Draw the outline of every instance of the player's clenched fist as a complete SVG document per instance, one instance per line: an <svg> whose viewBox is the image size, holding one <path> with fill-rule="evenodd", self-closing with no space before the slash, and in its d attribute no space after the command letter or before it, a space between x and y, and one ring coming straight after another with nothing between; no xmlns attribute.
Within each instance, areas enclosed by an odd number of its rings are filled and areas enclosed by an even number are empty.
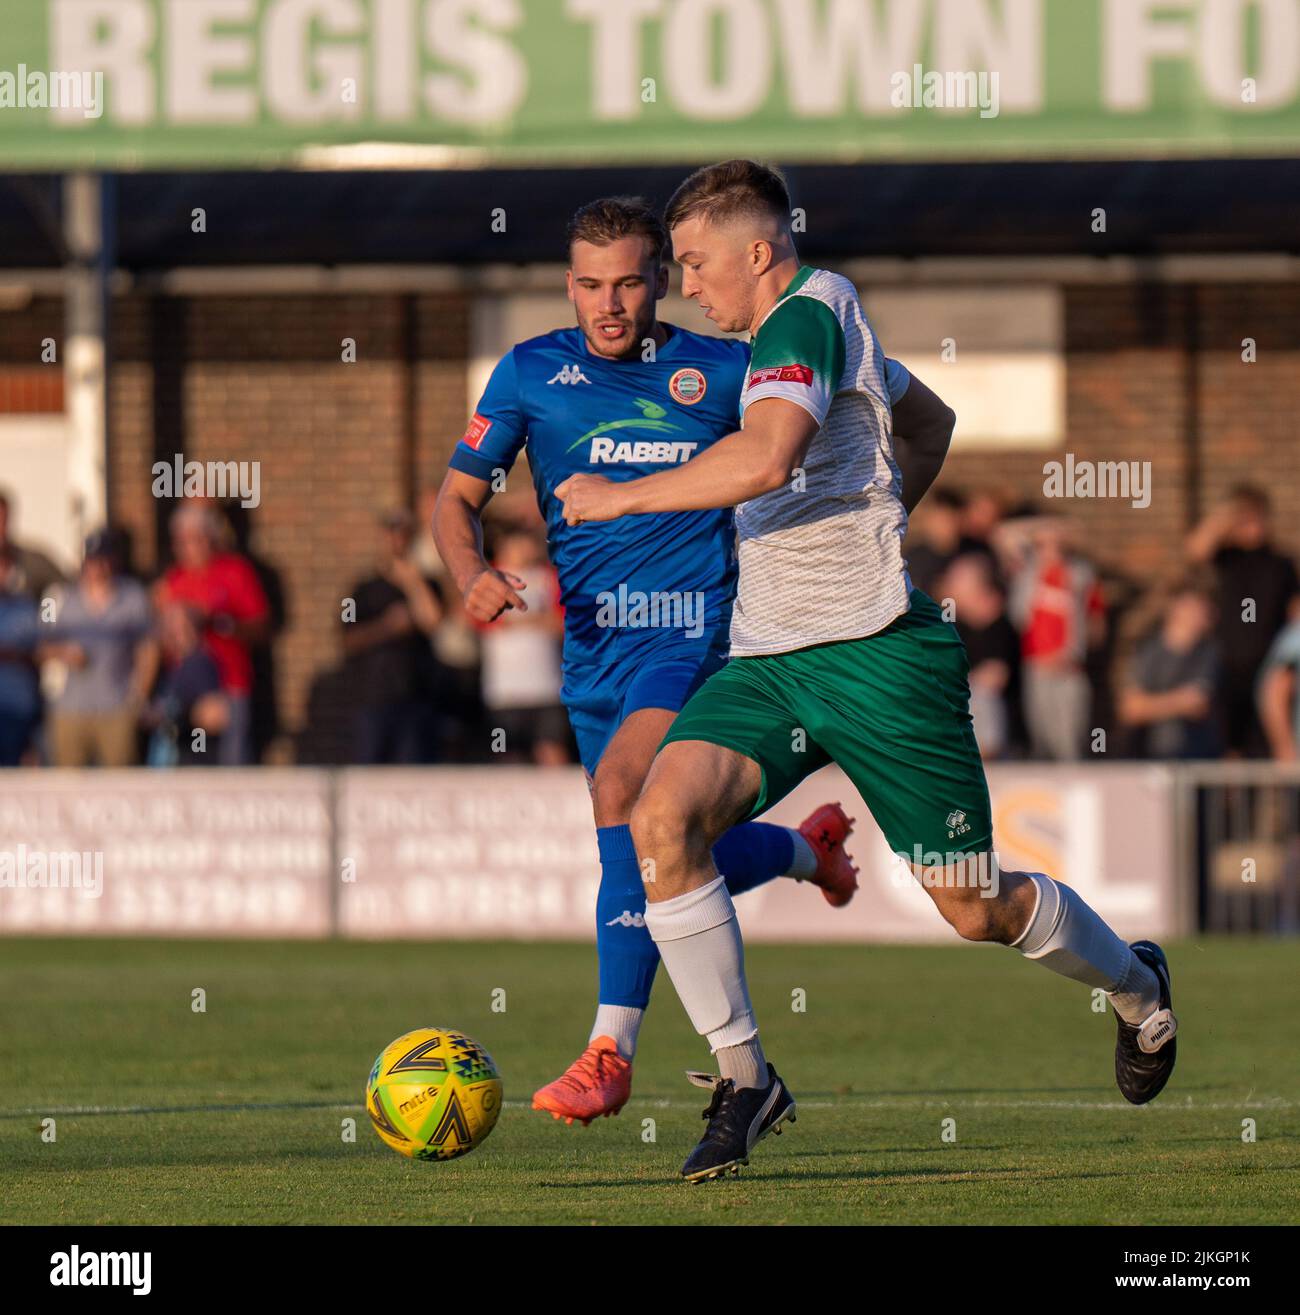
<svg viewBox="0 0 1300 1315"><path fill-rule="evenodd" d="M494 621L505 610L510 608L525 612L529 609L518 593L527 587L525 582L513 574L490 568L476 576L464 593L465 609L472 619L485 624Z"/></svg>
<svg viewBox="0 0 1300 1315"><path fill-rule="evenodd" d="M586 474L575 474L558 485L554 494L562 501L566 524L577 525L585 522L613 520L624 514L621 497L624 486L603 477Z"/></svg>

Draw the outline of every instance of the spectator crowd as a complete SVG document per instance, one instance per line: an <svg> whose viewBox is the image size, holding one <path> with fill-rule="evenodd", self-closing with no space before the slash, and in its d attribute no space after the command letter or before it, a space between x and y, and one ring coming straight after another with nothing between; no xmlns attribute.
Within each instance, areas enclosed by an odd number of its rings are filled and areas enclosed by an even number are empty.
<svg viewBox="0 0 1300 1315"><path fill-rule="evenodd" d="M250 552L240 509L192 499L180 502L168 521L169 565L150 583L131 572L126 537L103 529L86 538L76 578L65 579L50 558L11 533L12 497L0 490L0 766L242 766L265 761L280 729L275 696L275 640L286 620L279 575ZM508 615L489 628L472 624L449 589L430 534L408 510L388 511L377 522L372 568L340 595L338 646L331 687L339 733L322 760L363 765L505 760L554 764L573 760L569 730L559 701L562 613L536 510L503 498L508 513L493 519L491 551L500 565L528 579L534 604L527 614ZM282 762L301 756L289 745L277 754Z"/></svg>
<svg viewBox="0 0 1300 1315"><path fill-rule="evenodd" d="M946 607L966 646L971 668L971 712L985 757L1072 761L1098 754L1140 759L1296 758L1300 727L1296 674L1300 661L1300 581L1293 560L1273 545L1269 497L1255 486L1240 485L1188 534L1180 576L1153 584L1102 571L1075 542L1076 526L1064 516L1031 507L1005 510L987 493L968 498L942 487L930 494L906 550L913 583Z"/></svg>
<svg viewBox="0 0 1300 1315"><path fill-rule="evenodd" d="M934 489L919 511L905 548L912 581L944 607L962 637L970 661L971 713L986 758L1073 761L1096 754L1153 759L1269 758L1294 762L1300 742L1300 581L1293 560L1273 544L1268 495L1243 484L1192 529L1180 578L1154 588L1102 570L1080 549L1068 518L1039 508L1005 508L993 494ZM11 533L11 498L0 492L0 766L246 765L267 760L278 737L274 654L287 614L277 572L252 554L239 508L181 501L169 520L169 566L148 583L130 571L125 537L109 529L88 536L76 578L65 579L52 561ZM308 721L328 705L339 728L337 750L317 760L369 764L508 761L553 765L573 761L572 739L560 701L563 613L539 518L530 499L499 498L489 525L489 560L528 585L529 608L481 628L467 617L439 559L428 528L434 490L421 502L421 516L397 508L378 517L371 568L341 595L337 654L310 697ZM314 760L289 748L278 760Z"/></svg>

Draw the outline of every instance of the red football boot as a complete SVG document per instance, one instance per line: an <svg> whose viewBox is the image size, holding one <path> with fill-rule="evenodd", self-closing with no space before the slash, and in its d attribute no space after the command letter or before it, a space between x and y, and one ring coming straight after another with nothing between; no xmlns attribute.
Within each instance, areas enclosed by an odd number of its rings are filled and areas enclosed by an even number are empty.
<svg viewBox="0 0 1300 1315"><path fill-rule="evenodd" d="M563 1118L569 1125L578 1119L585 1127L595 1118L618 1113L630 1096L632 1063L619 1055L614 1040L606 1035L595 1039L561 1077L534 1093L532 1109L548 1111L557 1119Z"/></svg>
<svg viewBox="0 0 1300 1315"><path fill-rule="evenodd" d="M857 871L843 845L852 831L854 824L838 802L823 805L814 811L797 829L813 849L818 861L817 873L806 879L821 889L824 897L832 907L840 908L848 904L858 889Z"/></svg>

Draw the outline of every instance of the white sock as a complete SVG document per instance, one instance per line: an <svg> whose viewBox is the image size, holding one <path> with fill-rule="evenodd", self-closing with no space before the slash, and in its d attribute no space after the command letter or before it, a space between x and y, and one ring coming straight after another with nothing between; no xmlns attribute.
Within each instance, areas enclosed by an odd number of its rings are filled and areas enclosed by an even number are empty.
<svg viewBox="0 0 1300 1315"><path fill-rule="evenodd" d="M1129 1023L1139 1024L1159 1007L1159 983L1155 975L1086 903L1071 887L1055 882L1044 874L1030 873L1038 892L1034 911L1023 933L1011 944L1025 956L1062 975L1109 992L1117 1013Z"/></svg>
<svg viewBox="0 0 1300 1315"><path fill-rule="evenodd" d="M1140 1025L1160 1007L1160 983L1154 971L1130 950L1131 962L1127 973L1114 992L1110 993L1111 1002L1119 1015L1132 1025Z"/></svg>
<svg viewBox="0 0 1300 1315"><path fill-rule="evenodd" d="M731 1079L735 1088L766 1088L769 1084L766 1059L759 1037L756 1035L749 1040L734 1046L719 1048L716 1053L720 1076Z"/></svg>
<svg viewBox="0 0 1300 1315"><path fill-rule="evenodd" d="M757 1038L757 1027L747 989L743 961L743 944L732 901L721 876L704 886L664 901L648 903L644 919L680 999L697 1032L708 1039L714 1054ZM736 1074L731 1074L739 1086L766 1085L765 1063L761 1083L743 1079L753 1076L752 1054L738 1057Z"/></svg>
<svg viewBox="0 0 1300 1315"><path fill-rule="evenodd" d="M598 1008L594 1024L588 1042L603 1036L611 1037L616 1043L619 1055L626 1060L634 1059L639 1031L644 1015L644 1009L600 1003Z"/></svg>
<svg viewBox="0 0 1300 1315"><path fill-rule="evenodd" d="M818 865L817 855L808 841L797 829L785 828L792 839L794 850L791 867L781 875L799 880L806 880L815 875Z"/></svg>

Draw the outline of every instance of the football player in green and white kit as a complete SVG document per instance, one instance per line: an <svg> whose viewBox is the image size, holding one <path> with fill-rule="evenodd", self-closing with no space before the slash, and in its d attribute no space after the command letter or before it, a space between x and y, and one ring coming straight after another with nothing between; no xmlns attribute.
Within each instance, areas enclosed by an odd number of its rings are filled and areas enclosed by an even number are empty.
<svg viewBox="0 0 1300 1315"><path fill-rule="evenodd" d="M910 586L902 551L906 517L882 352L852 284L840 275L800 265L791 235L789 197L779 173L749 160L736 160L698 170L677 189L665 216L688 296L724 331L752 334L752 361L741 399L742 427L684 465L623 483L579 473L556 488L570 523L735 505L740 580L731 629L731 661L701 686L668 732L631 817L632 836L647 879L646 921L684 1007L719 1061L706 1132L681 1171L695 1181L738 1169L758 1139L794 1115L794 1101L763 1052L745 980L742 942L731 900L711 861L710 847L726 829L771 807L809 774L832 760L850 777L894 851L904 856L946 920L964 939L1003 943L1053 971L1107 992L1117 1018L1116 1079L1125 1098L1140 1105L1160 1093L1174 1067L1176 1027L1165 955L1149 940L1126 945L1072 889L1044 874L997 870L987 786L970 718L966 655L956 632L930 598Z"/></svg>

